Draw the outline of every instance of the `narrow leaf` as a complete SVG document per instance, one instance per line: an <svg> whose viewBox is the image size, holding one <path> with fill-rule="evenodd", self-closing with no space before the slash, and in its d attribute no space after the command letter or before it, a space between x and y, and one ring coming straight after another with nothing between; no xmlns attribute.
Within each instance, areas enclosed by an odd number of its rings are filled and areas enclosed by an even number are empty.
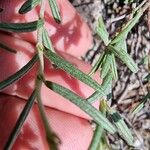
<svg viewBox="0 0 150 150"><path fill-rule="evenodd" d="M35 89L29 98L20 115L10 135L5 145L5 146L4 150L10 150L15 142L25 121L34 103L35 98L36 96L36 94Z"/></svg>
<svg viewBox="0 0 150 150"><path fill-rule="evenodd" d="M133 60L125 51L126 50L121 49L119 50L114 47L110 45L108 48L109 50L110 48L110 52L111 50L114 54L115 55L119 58L120 58L122 62L126 64L131 71L135 73L138 71L138 67L137 66Z"/></svg>
<svg viewBox="0 0 150 150"><path fill-rule="evenodd" d="M95 129L94 134L90 145L88 150L97 150L98 147L101 141L101 140L104 135L104 130L100 125L96 125L96 131ZM105 100L102 100L100 103L100 110L105 117L106 115L106 107L105 102L106 104Z"/></svg>
<svg viewBox="0 0 150 150"><path fill-rule="evenodd" d="M38 59L38 55L36 54L27 64L14 74L10 76L6 79L0 82L0 90L1 90L12 84L12 83L16 81L25 75L33 66Z"/></svg>
<svg viewBox="0 0 150 150"><path fill-rule="evenodd" d="M138 11L134 17L134 18L131 19L130 23L127 24L127 26L125 26L121 32L113 39L115 40L112 40L111 44L114 44L120 41L121 40L126 38L128 34L135 25L139 20L143 13L141 10L138 10Z"/></svg>
<svg viewBox="0 0 150 150"><path fill-rule="evenodd" d="M47 58L51 61L59 68L65 71L71 75L84 83L88 85L94 89L98 91L103 95L104 95L104 92L99 84L89 76L81 71L76 67L65 60L56 54L51 51L48 51L44 50L44 53Z"/></svg>
<svg viewBox="0 0 150 150"><path fill-rule="evenodd" d="M47 87L57 93L70 101L76 105L90 116L91 116L96 123L100 125L105 129L112 134L113 134L117 131L116 130L113 126L109 121L108 119L104 117L102 113L100 112L94 107L89 103L83 99L79 96L68 89L62 86L57 84L50 81L46 81L45 84Z"/></svg>
<svg viewBox="0 0 150 150"><path fill-rule="evenodd" d="M111 70L114 80L117 80L118 79L117 66L114 54L112 52L111 57L112 55L111 64Z"/></svg>
<svg viewBox="0 0 150 150"><path fill-rule="evenodd" d="M132 114L136 114L137 113L144 107L146 102L150 99L150 92L148 92L146 96L144 96L143 100L132 110Z"/></svg>
<svg viewBox="0 0 150 150"><path fill-rule="evenodd" d="M61 22L61 18L58 6L56 0L49 0L49 4L54 18L57 23L60 23Z"/></svg>
<svg viewBox="0 0 150 150"><path fill-rule="evenodd" d="M118 132L123 139L131 146L133 145L133 137L130 130L128 128L124 121L119 114L120 113L114 112L111 114L112 120L113 120L115 125L116 125Z"/></svg>
<svg viewBox="0 0 150 150"><path fill-rule="evenodd" d="M101 67L102 63L105 59L106 58L106 54L105 53L101 54L101 55L96 63L92 68L88 75L90 76L94 73Z"/></svg>
<svg viewBox="0 0 150 150"><path fill-rule="evenodd" d="M0 48L1 48L7 51L12 53L16 53L16 49L15 51L14 49L7 46L2 43L0 43Z"/></svg>
<svg viewBox="0 0 150 150"><path fill-rule="evenodd" d="M108 89L109 91L112 80L112 75L110 74L108 74L104 79L102 84L101 87L103 90L106 96L108 93ZM91 96L86 99L89 103L92 103L96 101L101 99L103 95L98 91L94 92Z"/></svg>
<svg viewBox="0 0 150 150"><path fill-rule="evenodd" d="M53 49L52 43L48 34L46 30L46 29L43 28L42 37L44 46L48 49L52 51L53 52L55 52L54 47Z"/></svg>
<svg viewBox="0 0 150 150"><path fill-rule="evenodd" d="M111 58L112 60L111 55L112 54L107 53L106 56L106 58L104 62L103 60L101 72L101 76L102 80L108 73L110 68L111 62Z"/></svg>
<svg viewBox="0 0 150 150"><path fill-rule="evenodd" d="M127 46L126 39L123 39L121 40L113 46L118 49L122 49L126 51L127 53Z"/></svg>
<svg viewBox="0 0 150 150"><path fill-rule="evenodd" d="M106 29L106 27L103 20L102 15L99 19L98 25L96 29L97 34L99 35L104 42L105 45L108 45L109 43L109 34Z"/></svg>
<svg viewBox="0 0 150 150"><path fill-rule="evenodd" d="M19 10L20 15L21 14L24 14L31 10L35 7L40 3L40 0L27 0L21 7Z"/></svg>
<svg viewBox="0 0 150 150"><path fill-rule="evenodd" d="M44 25L44 22L41 18L40 20L27 23L0 23L0 30L4 31L13 32L31 32L36 30Z"/></svg>
<svg viewBox="0 0 150 150"><path fill-rule="evenodd" d="M94 133L93 138L91 142L90 147L89 146L88 150L97 150L101 137L103 133L103 129L100 125L96 125L96 129Z"/></svg>

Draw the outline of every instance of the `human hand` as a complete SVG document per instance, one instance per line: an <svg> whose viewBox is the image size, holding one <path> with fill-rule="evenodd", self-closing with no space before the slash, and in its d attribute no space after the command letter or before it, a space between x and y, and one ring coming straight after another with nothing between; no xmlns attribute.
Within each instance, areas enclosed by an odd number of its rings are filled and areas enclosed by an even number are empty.
<svg viewBox="0 0 150 150"><path fill-rule="evenodd" d="M92 129L88 121L91 118L73 104L57 94L43 86L42 89L42 98L47 114L48 119L53 129L58 135L62 142L60 149L64 150L77 149L82 150L88 149L88 147L92 137ZM83 62L68 54L71 54L78 57L85 53L89 47L91 43L91 36L90 31L87 26L79 16L74 10L72 6L66 0L62 6L62 1L58 1L61 7L61 13L64 21L60 27L55 23L53 27L62 31L62 34L55 33L51 36L54 46L59 54L67 60L78 67L81 70L86 73L90 71L91 67ZM0 114L4 114L0 119L0 128L1 132L0 137L0 143L1 147L3 147L22 109L25 104L25 100L27 100L34 88L34 84L37 71L37 63L28 74L27 74L21 79L1 92L0 99ZM13 48L17 50L17 54L12 54L0 49L1 57L0 56L1 66L0 82L6 78L14 73L25 65L33 56L35 52L34 46L36 42L35 38L37 33L19 34L9 34L0 32L0 41ZM37 106L34 105L15 143L13 148L14 150L31 149L37 149L48 150L48 145L45 136L44 129L40 117ZM70 76L62 70L53 68L51 64L45 59L45 75L46 79L47 79L60 84L68 88L84 98L86 98L94 92L91 88ZM11 11L7 14L6 12L0 13L1 17L1 21L10 22L15 22L15 18L18 22L29 21L33 21L31 15L34 17L35 11L30 14L25 15L23 20L21 20L21 16L15 12ZM66 37L70 40L67 44L63 40L59 50L59 40L53 40L53 37L60 39L68 34L69 26L64 30L69 21L71 27L79 22L78 21L82 24L81 28L77 26L73 35ZM0 6L6 8L10 5L7 0L4 2L0 2ZM14 7L19 8L23 1L19 1L13 0L15 3L9 2L16 5ZM47 29L51 28L51 27L54 22L50 19L51 21L47 21L46 25ZM65 6L69 9L69 14L65 14ZM97 73L95 77L98 81L99 76ZM74 15L77 16L75 19L71 19ZM78 40L77 44L71 42ZM9 17L9 13L13 15ZM80 33L81 37L76 33ZM67 18L66 15L70 15ZM99 106L96 103L95 106Z"/></svg>

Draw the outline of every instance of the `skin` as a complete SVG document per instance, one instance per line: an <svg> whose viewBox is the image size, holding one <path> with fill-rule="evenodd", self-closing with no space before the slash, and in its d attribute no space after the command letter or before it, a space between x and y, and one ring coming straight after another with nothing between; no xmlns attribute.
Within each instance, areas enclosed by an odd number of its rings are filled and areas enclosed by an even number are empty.
<svg viewBox="0 0 150 150"><path fill-rule="evenodd" d="M62 51L71 54L76 57L80 58L81 55L85 55L87 51L92 45L92 37L91 32L88 26L83 20L77 12L68 1L69 0L57 0L62 20L61 24L57 24L53 18L52 17L51 11L48 2L48 0L46 0L46 9L44 18L45 20L45 27L47 30L54 46L55 50ZM18 13L19 9L25 1L23 0L6 0L4 1L0 1L0 8L1 8L5 9L0 13L0 22L19 22L21 23L34 21L38 19L39 10L39 6L27 13L23 15ZM35 44L37 40L37 36L36 32L31 32L33 33L26 33L14 34L13 32L13 36L23 39L33 44Z"/></svg>
<svg viewBox="0 0 150 150"><path fill-rule="evenodd" d="M53 129L61 139L62 143L59 147L60 150L72 150L70 149L87 150L91 141L93 132L88 120L92 119L76 106L67 100L47 88L43 84L42 89L42 99L47 115L49 121ZM57 25L51 18L47 18L47 15L52 16L47 3L46 7L46 22L45 27L53 30L48 33L52 39L53 44L60 56L67 60L81 70L86 73L90 72L91 66L74 57L74 56L78 57L82 55L90 48L91 39L91 32L86 24L67 0L58 0L58 3L62 17L62 25ZM0 114L4 114L0 116L0 144L3 148L6 142L6 141L26 101L34 89L35 78L37 73L38 62L30 71L19 80L5 89L0 94ZM0 32L0 42L4 43L10 47L16 49L17 53L13 54L0 49L0 63L1 65L0 82L20 69L32 58L35 53L36 34L35 32L26 34L16 34ZM13 150L25 150L29 149L38 150L49 150L45 136L44 128L36 105L35 103L22 128L20 133L13 147ZM45 57L45 69L44 71L46 79L57 83L71 90L85 99L95 91L83 83L72 77L62 70L53 68L50 62ZM6 0L0 2L0 8L6 8L7 12L3 11L0 15L0 21L7 22L26 22L35 20L37 18L36 14L38 10L38 7L30 12L23 16L17 13L18 9L24 1L20 0ZM75 29L70 37L68 34L68 29L73 26L75 27L78 23L83 25ZM67 35L68 43L60 42L54 39L60 39ZM97 72L93 78L98 82L102 83ZM95 103L94 106L98 108L99 103ZM56 32L52 32L55 27Z"/></svg>

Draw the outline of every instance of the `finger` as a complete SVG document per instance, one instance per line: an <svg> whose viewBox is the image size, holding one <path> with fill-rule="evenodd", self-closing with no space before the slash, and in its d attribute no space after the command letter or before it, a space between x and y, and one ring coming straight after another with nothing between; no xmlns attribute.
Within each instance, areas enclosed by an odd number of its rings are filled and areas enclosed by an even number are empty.
<svg viewBox="0 0 150 150"><path fill-rule="evenodd" d="M10 41L9 44L12 48L17 49L17 53L15 54L10 53L6 52L1 49L0 50L1 55L0 60L1 67L0 80L1 81L13 74L25 65L33 56L34 51L35 51L33 46L27 42L14 38L10 36L4 35L1 34L0 39L4 42ZM91 95L94 91L94 90L80 81L72 77L65 72L60 69L56 69L52 67L48 60L46 60L45 65L45 75L46 79L57 83L69 89L84 98L86 98ZM82 111L76 106L64 98L59 95L48 89L43 85L42 88L42 98L44 105L51 107L82 117L86 118L90 118ZM30 95L34 88L35 80L37 72L37 65L35 65L30 72L23 76L23 78L13 84L4 90L2 92L6 93L10 95L15 95L21 98L27 99ZM63 57L82 71L86 73L90 71L91 67L90 65L83 62L70 55L60 52ZM99 78L100 74L96 73L94 78L97 82L101 83L101 80ZM97 108L98 106L98 102L94 104Z"/></svg>
<svg viewBox="0 0 150 150"><path fill-rule="evenodd" d="M91 48L92 40L91 32L89 28L74 8L68 1L69 0L57 0L62 20L61 24L56 23L53 18L51 12L49 5L47 0L45 15L45 27L47 30L51 39L55 49L61 51L65 52L77 57L80 57L86 53L89 48ZM38 19L39 10L40 8L39 6L35 8L31 11L27 13L24 15L19 14L18 11L19 9L25 1L23 0L7 0L3 1L0 1L0 8L3 8L3 10L0 14L0 22L27 22L34 21ZM31 33L20 33L15 34L13 33L14 36L19 37L34 44L36 43L37 36L35 31Z"/></svg>
<svg viewBox="0 0 150 150"><path fill-rule="evenodd" d="M83 150L88 149L92 136L92 130L88 121L74 116L57 110L46 107L46 111L49 122L54 130L60 138L62 142L63 143L59 146L60 150L67 150L76 149ZM35 104L29 114L15 143L12 150L32 149L47 150L48 150L48 147L44 130L43 126L38 110L37 105ZM18 117L22 109L25 104L25 100L16 97L4 95L0 95L0 114L4 114L0 116L0 143L2 150L3 148Z"/></svg>

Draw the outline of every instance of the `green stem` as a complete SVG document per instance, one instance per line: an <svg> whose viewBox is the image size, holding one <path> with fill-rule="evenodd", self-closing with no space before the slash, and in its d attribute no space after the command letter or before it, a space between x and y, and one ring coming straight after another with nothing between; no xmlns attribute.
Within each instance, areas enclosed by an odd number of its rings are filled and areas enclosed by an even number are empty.
<svg viewBox="0 0 150 150"><path fill-rule="evenodd" d="M60 142L60 140L57 136L52 130L49 124L48 120L46 116L46 113L45 113L43 104L41 98L41 92L42 80L39 79L39 75L36 80L36 93L38 105L39 110L43 123L45 130L46 136L49 146L50 149L54 150L58 150L58 145Z"/></svg>

